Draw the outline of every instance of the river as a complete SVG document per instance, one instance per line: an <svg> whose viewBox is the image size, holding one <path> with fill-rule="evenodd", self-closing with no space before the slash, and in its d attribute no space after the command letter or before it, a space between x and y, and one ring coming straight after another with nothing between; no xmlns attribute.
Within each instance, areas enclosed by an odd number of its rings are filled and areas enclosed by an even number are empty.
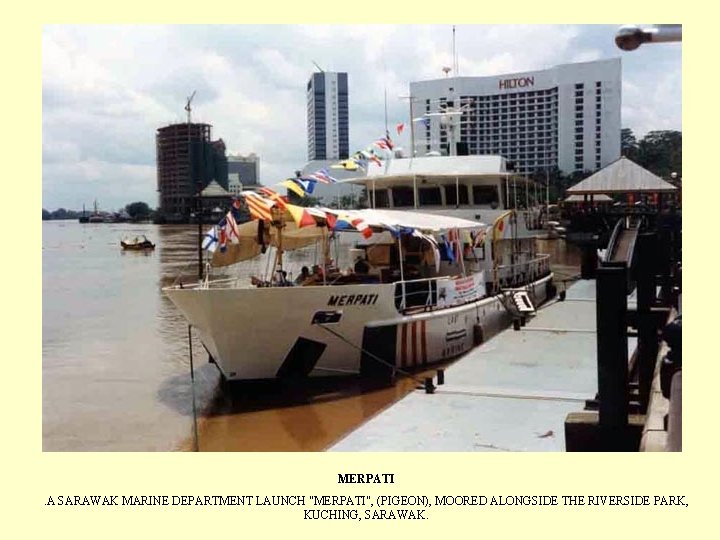
<svg viewBox="0 0 720 540"><path fill-rule="evenodd" d="M80 224L75 221L47 221L43 223L42 256L43 301L42 341L43 451L153 451L192 450L195 445L193 425L193 387L191 383L187 323L160 290L182 274L188 277L197 272L197 227L139 224ZM355 378L332 384L323 381L300 387L268 383L241 383L228 390L220 388L218 375L198 341L193 340L196 409L199 447L201 451L321 451L417 386L412 379L401 380L392 388L368 388ZM577 275L580 254L561 240L538 241L540 251L551 254L553 267L561 279ZM122 252L119 239L143 234L157 244L154 252ZM261 269L258 263L249 263L245 271L252 274Z"/></svg>

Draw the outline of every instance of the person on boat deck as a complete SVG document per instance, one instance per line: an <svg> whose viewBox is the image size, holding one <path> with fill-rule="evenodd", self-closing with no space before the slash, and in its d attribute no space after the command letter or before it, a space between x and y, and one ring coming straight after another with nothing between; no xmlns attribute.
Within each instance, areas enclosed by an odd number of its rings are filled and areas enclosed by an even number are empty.
<svg viewBox="0 0 720 540"><path fill-rule="evenodd" d="M287 276L287 272L283 270L278 270L277 274L277 278L276 285L283 286L289 286L292 284L288 281Z"/></svg>
<svg viewBox="0 0 720 540"><path fill-rule="evenodd" d="M302 284L305 285L322 284L324 281L324 277L322 268L318 265L314 265L312 269L312 273Z"/></svg>
<svg viewBox="0 0 720 540"><path fill-rule="evenodd" d="M295 280L295 284L297 285L301 285L307 280L311 277L310 274L309 269L306 265L301 268L301 272Z"/></svg>

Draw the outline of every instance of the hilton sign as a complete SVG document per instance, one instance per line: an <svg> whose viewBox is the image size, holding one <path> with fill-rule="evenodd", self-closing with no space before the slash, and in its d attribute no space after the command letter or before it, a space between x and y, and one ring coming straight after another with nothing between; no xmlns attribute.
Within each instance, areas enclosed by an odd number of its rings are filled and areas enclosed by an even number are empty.
<svg viewBox="0 0 720 540"><path fill-rule="evenodd" d="M523 77L519 78L500 80L499 83L499 89L508 89L530 87L534 85L534 77Z"/></svg>

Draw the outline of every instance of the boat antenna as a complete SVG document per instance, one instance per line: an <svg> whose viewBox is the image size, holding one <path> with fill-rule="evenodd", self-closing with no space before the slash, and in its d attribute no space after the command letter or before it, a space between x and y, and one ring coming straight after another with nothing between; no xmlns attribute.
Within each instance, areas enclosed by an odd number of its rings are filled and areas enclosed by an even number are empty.
<svg viewBox="0 0 720 540"><path fill-rule="evenodd" d="M387 102L387 88L385 88L384 93L384 113L385 127L385 131L386 137L390 138L389 137L388 124Z"/></svg>
<svg viewBox="0 0 720 540"><path fill-rule="evenodd" d="M454 24L453 27L453 31L452 29L453 35L453 68L455 76L457 77L458 73L457 72L457 66L456 45L456 28Z"/></svg>
<svg viewBox="0 0 720 540"><path fill-rule="evenodd" d="M322 73L325 73L325 70L318 65L313 59L312 62L317 69Z"/></svg>
<svg viewBox="0 0 720 540"><path fill-rule="evenodd" d="M457 64L455 48L455 25L453 25L453 29L452 52L452 66L446 66L442 67L442 71L444 72L446 77L449 77L449 72L454 72L455 76L457 76Z"/></svg>
<svg viewBox="0 0 720 540"><path fill-rule="evenodd" d="M187 112L187 123L190 124L191 122L191 103L196 93L196 91L192 91L194 92L187 98L187 103L185 107L185 109Z"/></svg>

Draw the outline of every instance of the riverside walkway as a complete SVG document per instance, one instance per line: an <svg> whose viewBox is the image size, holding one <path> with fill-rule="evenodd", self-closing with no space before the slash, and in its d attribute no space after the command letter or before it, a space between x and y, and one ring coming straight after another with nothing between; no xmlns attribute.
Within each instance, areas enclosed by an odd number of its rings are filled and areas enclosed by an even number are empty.
<svg viewBox="0 0 720 540"><path fill-rule="evenodd" d="M508 329L466 354L445 370L445 384L437 386L433 395L418 390L386 409L328 449L332 451L565 451L565 421L568 414L583 410L585 403L596 395L598 387L595 280L581 280L567 289L565 301L553 300L544 306L519 330ZM628 357L636 347L637 338L628 337ZM635 305L634 295L628 298L628 307Z"/></svg>

